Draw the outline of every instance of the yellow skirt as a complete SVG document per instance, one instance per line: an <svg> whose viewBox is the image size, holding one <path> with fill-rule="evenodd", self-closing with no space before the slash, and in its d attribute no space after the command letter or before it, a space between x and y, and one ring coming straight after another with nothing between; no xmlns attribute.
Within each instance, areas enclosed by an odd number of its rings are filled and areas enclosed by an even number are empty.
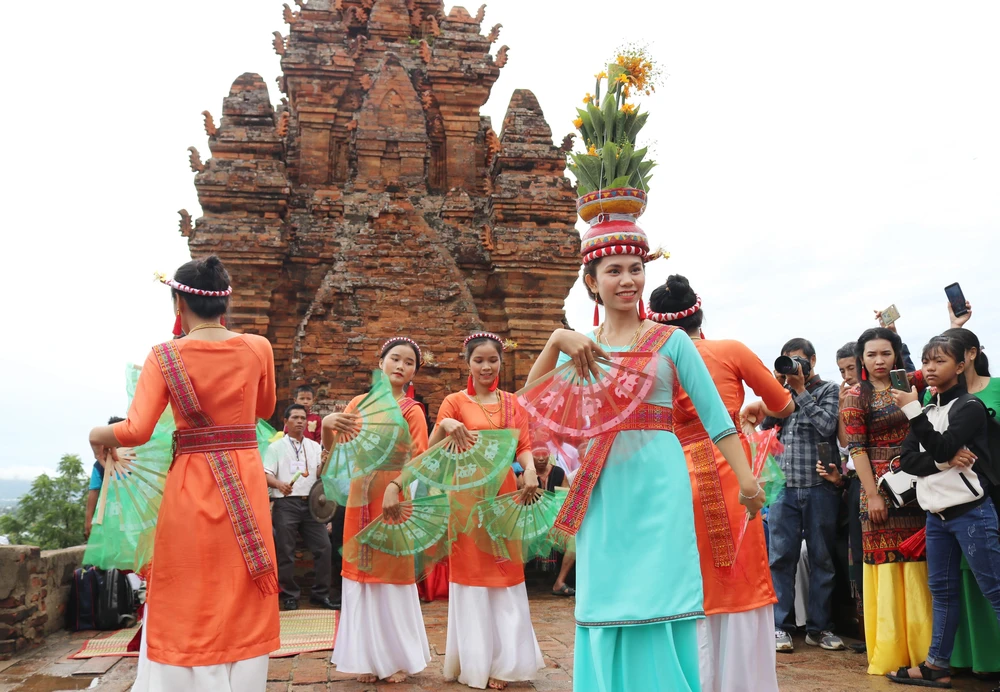
<svg viewBox="0 0 1000 692"><path fill-rule="evenodd" d="M925 661L931 641L933 616L931 596L929 591L927 566L925 562L902 562L879 565L863 564L864 621L869 664L868 674L879 675L895 671L902 666L915 666Z"/></svg>

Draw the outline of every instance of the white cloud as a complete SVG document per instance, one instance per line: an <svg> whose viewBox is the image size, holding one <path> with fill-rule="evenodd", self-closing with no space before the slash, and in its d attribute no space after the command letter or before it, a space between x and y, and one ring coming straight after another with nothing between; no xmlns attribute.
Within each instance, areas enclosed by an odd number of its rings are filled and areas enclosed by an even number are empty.
<svg viewBox="0 0 1000 692"><path fill-rule="evenodd" d="M991 267L997 256L1000 221L1000 96L993 87L1000 51L994 35L1000 8L994 3L848 2L833 5L795 2L634 3L614 21L608 21L608 3L491 0L485 25L504 23L499 43L510 45L510 58L484 110L498 130L513 88L530 88L538 97L557 141L570 130L575 108L615 46L627 40L648 41L670 79L646 105L653 114L646 129L659 161L643 226L674 258L650 266L650 282L683 272L704 297L709 336L742 338L768 362L790 336L808 336L819 349L820 373L833 378L833 350L872 324L870 310L896 303L902 315L899 328L913 350L946 325L942 286L959 280L976 309L972 327L989 348L1000 341L992 298L1000 294L1000 277ZM192 0L104 7L64 0L45 6L54 19L39 32L37 4L0 3L0 23L17 29L0 46L0 57L14 72L18 89L1 116L7 137L4 236L5 337L0 344L0 418L3 422L0 475L53 466L68 451L88 460L87 431L124 408L123 365L142 359L173 323L166 293L149 279L154 270L168 271L189 257L174 212L182 207L199 214L185 147L195 145L208 157L200 112L208 108L217 118L231 82L244 71L260 72L277 102L278 59L271 47L271 31L284 31L279 0ZM566 305L571 325L588 327L593 308L578 285Z"/></svg>

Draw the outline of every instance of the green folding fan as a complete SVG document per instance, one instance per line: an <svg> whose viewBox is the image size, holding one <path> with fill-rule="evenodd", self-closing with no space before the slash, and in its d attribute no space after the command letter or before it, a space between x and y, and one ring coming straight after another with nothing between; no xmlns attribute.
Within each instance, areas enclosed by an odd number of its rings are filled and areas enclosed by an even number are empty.
<svg viewBox="0 0 1000 692"><path fill-rule="evenodd" d="M524 563L536 557L548 557L554 546L550 531L567 495L564 489L559 491L538 491L534 499L525 504L521 490L512 492L478 503L469 523L476 522L476 527L484 530L486 535L497 547L497 554L505 558Z"/></svg>
<svg viewBox="0 0 1000 692"><path fill-rule="evenodd" d="M169 406L158 421L149 442L134 449L118 449L118 461L113 460L110 454L106 457L104 478L84 559L84 564L92 564L103 569L114 568L139 571L151 560L156 521L172 456L174 422ZM129 401L133 397L140 370L137 366L129 365L126 370Z"/></svg>
<svg viewBox="0 0 1000 692"><path fill-rule="evenodd" d="M445 538L448 531L449 501L448 496L443 494L406 501L399 504L401 518L396 521L387 519L383 514L374 520L354 538L357 543L393 557L415 556L429 551Z"/></svg>
<svg viewBox="0 0 1000 692"><path fill-rule="evenodd" d="M438 443L406 465L406 474L432 487L442 490L466 490L482 486L493 481L510 468L514 460L519 434L517 430L502 429L477 431L475 441L471 447L463 450L459 449L450 437Z"/></svg>
<svg viewBox="0 0 1000 692"><path fill-rule="evenodd" d="M359 403L355 412L361 418L359 430L351 436L338 433L321 476L326 496L345 506L348 501L350 480L366 476L376 471L400 470L409 457L411 442L409 427L393 394L390 383L381 371L374 371L372 389Z"/></svg>

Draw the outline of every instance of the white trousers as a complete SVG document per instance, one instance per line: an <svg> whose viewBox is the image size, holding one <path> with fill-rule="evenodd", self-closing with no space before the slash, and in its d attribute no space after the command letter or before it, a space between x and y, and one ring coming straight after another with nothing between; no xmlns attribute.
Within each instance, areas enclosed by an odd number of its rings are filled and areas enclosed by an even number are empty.
<svg viewBox="0 0 1000 692"><path fill-rule="evenodd" d="M445 680L455 680L470 687L485 689L490 678L513 682L530 680L545 664L532 626L526 589L523 582L514 586L497 588L469 586L453 583L449 584L449 602L447 640L444 670Z"/></svg>
<svg viewBox="0 0 1000 692"><path fill-rule="evenodd" d="M697 622L699 651L699 663L702 692L732 692L736 690L752 690L756 692L778 692L776 676L776 652L774 642L773 605L768 605L754 610L739 613L711 615Z"/></svg>
<svg viewBox="0 0 1000 692"><path fill-rule="evenodd" d="M143 630L136 679L131 690L137 692L265 692L266 688L269 656L265 654L251 659L213 665L192 667L183 667L149 661L147 653L147 627L150 615L150 606L146 603Z"/></svg>
<svg viewBox="0 0 1000 692"><path fill-rule="evenodd" d="M382 680L398 672L413 674L419 673L430 663L431 657L417 591L416 584L400 585L376 583L361 583L344 577L342 589L342 608L336 641L331 660L339 672L360 675L373 674Z"/></svg>

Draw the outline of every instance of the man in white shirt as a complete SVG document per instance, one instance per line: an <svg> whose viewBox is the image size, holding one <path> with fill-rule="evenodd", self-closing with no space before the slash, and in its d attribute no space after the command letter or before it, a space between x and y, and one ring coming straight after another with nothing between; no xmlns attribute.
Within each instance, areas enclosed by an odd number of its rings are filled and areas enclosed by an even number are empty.
<svg viewBox="0 0 1000 692"><path fill-rule="evenodd" d="M264 461L267 483L274 502L272 515L282 609L297 610L300 591L294 577L294 554L297 532L301 533L306 546L314 556L315 581L311 591L310 602L329 609L339 610L341 605L330 600L331 572L331 544L326 526L318 522L311 516L308 505L309 492L318 480L321 451L320 445L304 436L307 420L307 411L302 404L293 404L285 410L285 436L270 445Z"/></svg>

